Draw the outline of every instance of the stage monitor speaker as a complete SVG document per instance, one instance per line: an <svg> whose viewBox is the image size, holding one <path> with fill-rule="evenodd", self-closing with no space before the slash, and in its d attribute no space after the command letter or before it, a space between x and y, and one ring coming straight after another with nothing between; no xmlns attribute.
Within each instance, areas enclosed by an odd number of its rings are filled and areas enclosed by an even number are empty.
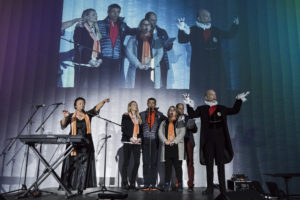
<svg viewBox="0 0 300 200"><path fill-rule="evenodd" d="M256 191L234 191L232 192L226 192L226 194L221 194L214 200L265 200L263 199L265 198Z"/></svg>

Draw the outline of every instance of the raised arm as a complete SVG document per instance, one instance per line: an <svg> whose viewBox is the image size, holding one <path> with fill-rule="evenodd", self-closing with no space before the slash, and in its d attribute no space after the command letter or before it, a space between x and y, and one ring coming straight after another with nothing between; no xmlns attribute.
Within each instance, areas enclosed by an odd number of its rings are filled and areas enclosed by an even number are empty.
<svg viewBox="0 0 300 200"><path fill-rule="evenodd" d="M105 99L104 99L98 103L95 107L95 112L97 112L103 107L105 103L110 102L110 100L111 99L107 98Z"/></svg>
<svg viewBox="0 0 300 200"><path fill-rule="evenodd" d="M61 129L65 129L68 125L70 123L71 119L70 113L66 110L61 111L63 112L63 118L60 122L61 126Z"/></svg>
<svg viewBox="0 0 300 200"><path fill-rule="evenodd" d="M181 43L186 43L190 42L190 29L188 25L186 24L185 23L185 19L183 18L181 18L177 20L177 26L179 30L178 31L178 42Z"/></svg>
<svg viewBox="0 0 300 200"><path fill-rule="evenodd" d="M190 118L194 118L201 117L200 107L196 107L198 108L195 110L188 104L187 105L187 111Z"/></svg>
<svg viewBox="0 0 300 200"><path fill-rule="evenodd" d="M226 115L232 115L237 114L240 110L242 104L242 100L238 99L240 100L236 100L234 106L231 108L229 108L225 107L225 111Z"/></svg>
<svg viewBox="0 0 300 200"><path fill-rule="evenodd" d="M238 31L239 23L239 19L236 17L233 22L233 23L228 31L220 30L219 29L219 33L220 37L225 39L229 39L234 37Z"/></svg>

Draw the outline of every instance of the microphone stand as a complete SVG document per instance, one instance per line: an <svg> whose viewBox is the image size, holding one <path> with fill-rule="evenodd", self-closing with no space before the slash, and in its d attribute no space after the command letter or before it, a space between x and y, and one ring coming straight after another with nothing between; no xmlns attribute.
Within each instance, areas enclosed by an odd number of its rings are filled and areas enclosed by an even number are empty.
<svg viewBox="0 0 300 200"><path fill-rule="evenodd" d="M99 199L103 198L114 199L119 196L127 196L124 198L127 198L128 194L124 194L120 192L109 190L107 189L106 184L106 169L107 151L107 140L112 136L108 136L107 132L108 128L108 123L110 123L121 127L122 125L107 119L99 116L99 115L94 116L105 121L105 137L101 139L105 140L100 150L101 150L104 144L105 149L104 158L104 184L102 185L100 190L94 191L86 194L99 193L98 195ZM111 193L106 193L105 195L105 192L109 192Z"/></svg>
<svg viewBox="0 0 300 200"><path fill-rule="evenodd" d="M27 121L24 126L21 130L17 135L16 137L12 139L10 143L4 148L0 156L1 157L2 155L2 171L1 173L3 178L4 172L5 160L7 152L8 152L19 137L27 126L29 124L30 124L29 129L29 134L30 134L32 122L33 117L42 106L35 106L35 108L36 108ZM26 159L25 164L25 168L24 181L21 188L16 190L5 193L6 194L24 190L27 190L26 182L27 176L27 169L28 161L29 147L27 147L25 153ZM23 144L6 164L7 165L12 161L13 161L18 152L20 151L23 146Z"/></svg>

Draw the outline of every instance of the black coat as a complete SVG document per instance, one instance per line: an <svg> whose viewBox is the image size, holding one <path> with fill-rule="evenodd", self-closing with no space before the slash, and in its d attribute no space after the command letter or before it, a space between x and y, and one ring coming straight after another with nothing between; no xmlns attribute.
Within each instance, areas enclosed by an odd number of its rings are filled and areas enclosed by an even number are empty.
<svg viewBox="0 0 300 200"><path fill-rule="evenodd" d="M75 51L74 62L79 63L87 64L91 59L94 41L91 37L89 33L86 29L85 27L76 26L75 30L74 31L73 39L75 43L74 46ZM98 55L98 58L102 57L101 56L100 52Z"/></svg>
<svg viewBox="0 0 300 200"><path fill-rule="evenodd" d="M167 51L169 51L173 48L173 44L171 44L167 46L164 45L164 54L162 59L160 63L161 63L161 67L165 67L168 70L170 68L169 64L169 60L168 56ZM163 44L169 39L169 37L166 31L158 26L155 27L157 31L157 37L160 39Z"/></svg>
<svg viewBox="0 0 300 200"><path fill-rule="evenodd" d="M190 34L188 35L183 31L179 30L178 35L178 39L179 43L186 43L190 42L192 49L191 55L190 72L190 88L192 89L199 88L199 85L205 88L218 88L219 86L226 85L226 73L222 56L222 40L225 39L232 38L236 33L238 29L237 25L233 24L229 31L223 31L216 27L212 26L211 31L210 37L206 40L204 39L203 34L204 30L196 26L192 26L190 29Z"/></svg>
<svg viewBox="0 0 300 200"><path fill-rule="evenodd" d="M130 114L123 114L122 117L122 121L121 123L122 127L121 129L122 133L122 137L121 141L124 142L128 142L131 140L129 139L133 137L134 124L131 119L129 115ZM143 136L142 131L142 127L143 126L139 125L139 131L140 131L138 135L137 136L138 138L142 138Z"/></svg>
<svg viewBox="0 0 300 200"><path fill-rule="evenodd" d="M216 121L221 121L221 127L222 125L225 140L224 159L224 164L231 162L233 158L234 153L233 151L230 137L227 124L227 115L233 115L238 113L240 109L242 104L242 100L236 100L236 101L233 107L231 108L226 107L221 105L217 105L217 107L215 111L212 116L209 116L209 110L210 106L206 105L200 106L194 111L193 108L188 105L187 104L187 109L188 113L191 118L195 118L200 117L201 119L200 140L200 148L199 150L200 162L202 165L206 165L206 163L204 155L204 147L206 143L207 138L209 137L210 121L212 120Z"/></svg>

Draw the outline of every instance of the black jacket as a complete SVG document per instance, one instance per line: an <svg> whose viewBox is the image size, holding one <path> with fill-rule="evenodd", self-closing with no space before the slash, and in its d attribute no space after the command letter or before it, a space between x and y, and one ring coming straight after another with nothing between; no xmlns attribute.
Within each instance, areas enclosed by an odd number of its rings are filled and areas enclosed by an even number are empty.
<svg viewBox="0 0 300 200"><path fill-rule="evenodd" d="M123 114L122 117L122 121L121 123L122 127L121 129L122 133L122 137L121 141L124 142L129 142L130 140L133 136L134 125L129 115L130 114ZM139 125L139 131L140 131L138 135L137 136L138 138L142 138L143 136L142 131L142 127L143 126Z"/></svg>
<svg viewBox="0 0 300 200"><path fill-rule="evenodd" d="M191 118L195 118L200 117L201 119L200 140L200 148L199 150L200 162L202 165L206 165L206 163L204 155L204 147L206 143L207 138L209 137L209 133L210 125L212 121L220 121L220 124L222 128L223 126L223 131L225 138L224 160L224 164L231 162L232 159L234 154L233 151L230 137L227 124L227 115L230 115L237 114L241 108L242 102L241 100L236 100L236 101L233 107L231 108L226 107L221 105L217 105L217 107L213 115L209 117L209 110L210 106L206 105L200 106L194 111L193 108L188 105L187 104L187 109L188 113Z"/></svg>
<svg viewBox="0 0 300 200"><path fill-rule="evenodd" d="M164 47L164 53L163 57L161 61L162 66L166 68L167 69L168 69L170 68L169 64L169 60L168 56L167 51L169 51L173 48L173 44L171 44L167 46L163 45ZM169 37L166 31L158 26L155 27L157 31L157 36L161 41L162 45L163 44L169 39Z"/></svg>

